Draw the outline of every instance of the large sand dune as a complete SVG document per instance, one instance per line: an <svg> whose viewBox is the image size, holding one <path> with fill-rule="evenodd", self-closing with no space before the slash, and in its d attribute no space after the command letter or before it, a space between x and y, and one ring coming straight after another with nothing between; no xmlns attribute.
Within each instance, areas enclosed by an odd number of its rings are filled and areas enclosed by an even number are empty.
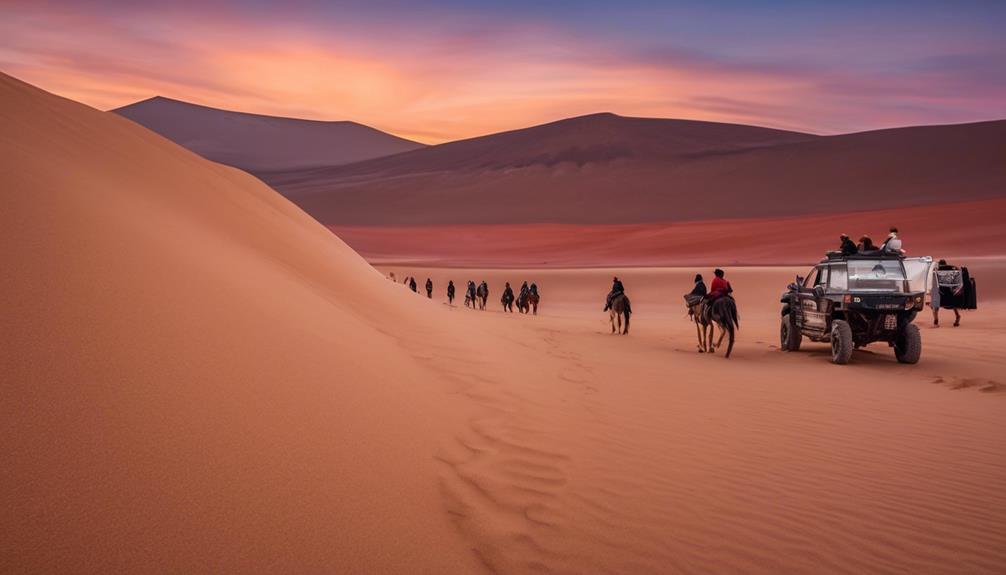
<svg viewBox="0 0 1006 575"><path fill-rule="evenodd" d="M404 139L352 121L317 121L252 114L217 109L162 97L154 97L118 109L114 111L209 159L249 171L285 169L335 165L359 161L422 148L423 144Z"/></svg>
<svg viewBox="0 0 1006 575"><path fill-rule="evenodd" d="M433 277L437 295L431 301L385 279L332 234L252 177L206 161L134 124L2 77L0 81L0 175L6 208L0 213L0 289L4 308L0 354L0 506L0 572L595 573L1002 573L1006 567L1006 477L1002 355L1006 269L1000 259L960 260L977 274L983 306L959 328L926 329L922 363L904 367L881 345L857 352L850 366L831 366L820 343L790 355L776 350L779 292L799 268L727 269L740 302L741 332L731 360L694 353L694 332L679 303L696 269L509 270L393 268L398 276ZM624 277L636 311L630 336L611 336L600 308L613 272ZM539 317L507 317L497 311L502 281L537 280L544 299ZM487 279L492 287L489 313L443 304L444 285L450 280Z"/></svg>
<svg viewBox="0 0 1006 575"><path fill-rule="evenodd" d="M0 369L3 470L0 474L0 571L48 573L203 572L472 572L478 566L443 512L432 454L453 413L427 386L438 383L395 340L420 321L395 288L324 228L252 176L208 161L114 114L99 112L3 76L0 80L0 169L4 206L0 214L0 294L4 295Z"/></svg>
<svg viewBox="0 0 1006 575"><path fill-rule="evenodd" d="M528 224L532 223L619 224L782 216L903 208L910 206L1005 197L1006 181L1006 121L905 128L823 137L744 126L632 118L602 114L431 147L386 158L337 167L260 173L266 181L326 225Z"/></svg>

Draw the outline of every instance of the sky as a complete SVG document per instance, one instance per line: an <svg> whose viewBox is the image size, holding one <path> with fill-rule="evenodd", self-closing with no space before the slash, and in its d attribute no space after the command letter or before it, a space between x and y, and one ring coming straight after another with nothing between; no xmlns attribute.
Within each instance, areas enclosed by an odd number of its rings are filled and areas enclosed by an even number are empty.
<svg viewBox="0 0 1006 575"><path fill-rule="evenodd" d="M352 120L425 143L438 143L603 111L632 116L681 118L743 123L825 134L922 124L952 123L1006 118L1006 0L908 1L709 0L704 2L519 1L269 1L167 2L0 0L0 71L100 109L110 109L158 95L226 109L323 120Z"/></svg>

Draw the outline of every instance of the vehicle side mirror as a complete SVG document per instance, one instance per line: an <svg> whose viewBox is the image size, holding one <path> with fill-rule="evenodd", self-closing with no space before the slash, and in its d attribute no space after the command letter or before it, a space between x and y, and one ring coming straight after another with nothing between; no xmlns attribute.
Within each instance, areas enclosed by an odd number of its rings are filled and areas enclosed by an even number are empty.
<svg viewBox="0 0 1006 575"><path fill-rule="evenodd" d="M825 293L825 290L823 286L818 285L814 287L813 291L814 295L816 298L820 298L824 297Z"/></svg>

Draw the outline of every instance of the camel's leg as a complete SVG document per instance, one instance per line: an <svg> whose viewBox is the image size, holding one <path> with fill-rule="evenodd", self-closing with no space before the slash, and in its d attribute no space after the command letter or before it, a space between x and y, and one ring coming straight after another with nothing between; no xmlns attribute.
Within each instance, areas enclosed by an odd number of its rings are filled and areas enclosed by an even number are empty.
<svg viewBox="0 0 1006 575"><path fill-rule="evenodd" d="M695 321L696 332L697 336L698 344L697 348L700 353L704 352L703 338L702 336L700 323L697 321Z"/></svg>
<svg viewBox="0 0 1006 575"><path fill-rule="evenodd" d="M611 325L611 332L612 334L616 333L615 318L615 314L613 310L609 312L609 318Z"/></svg>
<svg viewBox="0 0 1006 575"><path fill-rule="evenodd" d="M715 348L713 344L714 337L715 333L715 324L711 323L706 326L707 340L707 351L710 353L715 353Z"/></svg>
<svg viewBox="0 0 1006 575"><path fill-rule="evenodd" d="M721 347L725 335L726 335L727 331L722 324L721 326L720 324L720 336L717 343L717 347Z"/></svg>

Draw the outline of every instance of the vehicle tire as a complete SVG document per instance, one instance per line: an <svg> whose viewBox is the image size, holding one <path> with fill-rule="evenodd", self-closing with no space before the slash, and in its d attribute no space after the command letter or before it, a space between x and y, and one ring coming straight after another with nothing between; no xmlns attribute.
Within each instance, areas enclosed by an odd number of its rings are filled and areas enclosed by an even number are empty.
<svg viewBox="0 0 1006 575"><path fill-rule="evenodd" d="M790 314L786 313L781 317L780 338L780 348L784 351L797 351L801 348L802 334L794 323Z"/></svg>
<svg viewBox="0 0 1006 575"><path fill-rule="evenodd" d="M833 363L843 365L849 363L854 349L851 326L845 321L836 319L832 321L831 339Z"/></svg>
<svg viewBox="0 0 1006 575"><path fill-rule="evenodd" d="M895 342L894 349L897 360L901 363L910 364L916 364L919 360L921 356L922 343L920 331L917 325L913 324L907 324Z"/></svg>

